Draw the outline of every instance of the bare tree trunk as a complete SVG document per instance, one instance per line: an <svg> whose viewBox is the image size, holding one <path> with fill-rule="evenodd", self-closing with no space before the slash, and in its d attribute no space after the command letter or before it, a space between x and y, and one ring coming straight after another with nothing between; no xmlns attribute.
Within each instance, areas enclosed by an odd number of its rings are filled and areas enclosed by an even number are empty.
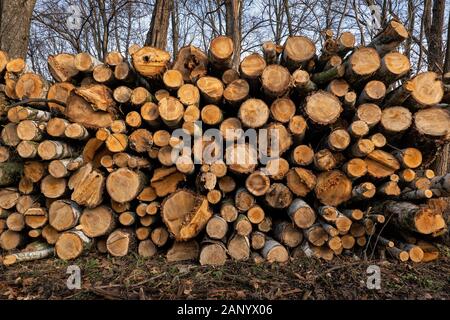
<svg viewBox="0 0 450 320"><path fill-rule="evenodd" d="M167 38L169 22L170 11L172 6L171 4L172 0L156 0L153 11L149 30L146 37L145 45L155 47L162 49L165 49L167 45Z"/></svg>
<svg viewBox="0 0 450 320"><path fill-rule="evenodd" d="M173 58L174 62L178 53L179 30L179 22L178 9L178 5L177 1L172 1L171 15L172 33L172 42Z"/></svg>
<svg viewBox="0 0 450 320"><path fill-rule="evenodd" d="M232 65L235 70L238 68L240 61L241 44L242 30L241 26L242 18L242 0L226 0L226 35L232 38L233 42L234 51L233 56L233 61Z"/></svg>
<svg viewBox="0 0 450 320"><path fill-rule="evenodd" d="M0 49L6 51L10 57L18 57L25 58L27 53L28 47L29 33L32 13L37 0L3 1L0 2Z"/></svg>
<svg viewBox="0 0 450 320"><path fill-rule="evenodd" d="M284 8L286 15L288 28L289 34L289 36L293 36L294 35L294 31L293 31L291 15L289 9L289 0L283 0Z"/></svg>
<svg viewBox="0 0 450 320"><path fill-rule="evenodd" d="M425 32L428 44L428 69L432 71L442 72L444 58L442 45L443 41L442 37L442 33L444 21L445 5L445 0L427 0L424 5Z"/></svg>
<svg viewBox="0 0 450 320"><path fill-rule="evenodd" d="M447 27L447 44L445 58L444 69L444 73L450 72L450 14L449 17Z"/></svg>

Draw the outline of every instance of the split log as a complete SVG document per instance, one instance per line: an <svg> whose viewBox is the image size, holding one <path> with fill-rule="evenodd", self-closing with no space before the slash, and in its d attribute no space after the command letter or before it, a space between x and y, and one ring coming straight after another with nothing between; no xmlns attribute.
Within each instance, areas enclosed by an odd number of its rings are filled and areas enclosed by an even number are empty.
<svg viewBox="0 0 450 320"><path fill-rule="evenodd" d="M72 200L81 205L91 208L96 207L102 203L105 183L105 179L102 173L98 170L93 168L92 163L87 163L71 176L68 182L69 189L73 190L71 197Z"/></svg>
<svg viewBox="0 0 450 320"><path fill-rule="evenodd" d="M55 55L50 55L48 58L48 68L50 72L54 79L58 82L66 82L71 80L78 74L79 70L75 66L75 56L71 54L62 53Z"/></svg>
<svg viewBox="0 0 450 320"><path fill-rule="evenodd" d="M110 254L116 257L121 257L126 255L136 247L136 241L135 234L129 229L117 229L108 236L106 244L107 249Z"/></svg>

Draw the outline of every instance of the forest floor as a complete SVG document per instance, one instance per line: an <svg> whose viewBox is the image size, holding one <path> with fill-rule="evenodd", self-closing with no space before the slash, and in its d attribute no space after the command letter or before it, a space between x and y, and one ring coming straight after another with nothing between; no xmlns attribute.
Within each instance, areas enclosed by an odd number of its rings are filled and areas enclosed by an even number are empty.
<svg viewBox="0 0 450 320"><path fill-rule="evenodd" d="M113 258L93 253L68 263L58 259L50 259L24 263L10 267L0 266L0 299L446 299L450 299L450 248L444 247L440 259L430 263L402 263L391 261L370 261L358 260L352 257L339 257L330 262L320 261L314 258L298 258L285 265L229 261L225 266L219 267L202 266L192 263L167 263L163 256L147 259L132 255L122 258ZM381 273L381 289L368 289L366 283L368 275L367 268L370 264L379 266ZM69 276L66 269L71 265L78 265L81 271L81 289L68 289L66 282Z"/></svg>

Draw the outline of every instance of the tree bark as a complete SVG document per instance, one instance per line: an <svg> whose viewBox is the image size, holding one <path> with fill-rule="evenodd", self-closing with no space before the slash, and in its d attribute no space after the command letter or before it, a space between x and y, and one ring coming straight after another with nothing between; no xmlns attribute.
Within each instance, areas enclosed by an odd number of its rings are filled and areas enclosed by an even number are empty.
<svg viewBox="0 0 450 320"><path fill-rule="evenodd" d="M36 0L22 0L20 1L2 1L0 5L0 49L6 51L10 58L15 58L19 57L26 58L28 47L29 33L32 13L36 2Z"/></svg>
<svg viewBox="0 0 450 320"><path fill-rule="evenodd" d="M238 69L240 61L241 43L241 39L242 35L241 31L242 15L242 0L225 0L226 12L226 35L232 38L234 50L233 55L232 64L232 68L236 70Z"/></svg>

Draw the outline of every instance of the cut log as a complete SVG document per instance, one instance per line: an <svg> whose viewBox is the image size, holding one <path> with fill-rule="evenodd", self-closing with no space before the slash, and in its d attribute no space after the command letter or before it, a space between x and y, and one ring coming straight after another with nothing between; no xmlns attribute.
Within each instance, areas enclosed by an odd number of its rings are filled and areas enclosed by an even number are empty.
<svg viewBox="0 0 450 320"><path fill-rule="evenodd" d="M315 224L303 230L305 239L306 239L312 244L315 246L321 246L325 244L328 240L328 234L325 230L320 224Z"/></svg>
<svg viewBox="0 0 450 320"><path fill-rule="evenodd" d="M199 79L196 84L200 92L202 97L206 103L217 104L221 102L223 96L224 90L223 84L219 79L210 76L206 76Z"/></svg>
<svg viewBox="0 0 450 320"><path fill-rule="evenodd" d="M70 177L68 184L69 189L73 191L71 197L72 200L81 205L92 208L96 207L102 203L105 183L105 179L102 173L98 170L93 168L92 163L88 163L76 171L77 172Z"/></svg>
<svg viewBox="0 0 450 320"><path fill-rule="evenodd" d="M84 209L82 214L80 218L80 223L79 228L89 237L98 237L110 234L114 229L116 225L116 220L114 214L110 208L106 206L102 205L91 209L89 208Z"/></svg>
<svg viewBox="0 0 450 320"><path fill-rule="evenodd" d="M198 242L194 240L184 242L179 242L175 241L172 246L167 252L166 258L168 262L174 262L190 260L197 260L199 256L199 252L200 250Z"/></svg>
<svg viewBox="0 0 450 320"><path fill-rule="evenodd" d="M287 38L285 43L282 57L282 61L284 65L288 67L291 72L299 68L306 69L310 60L314 57L316 53L316 49L315 45L309 38L302 36L291 36Z"/></svg>
<svg viewBox="0 0 450 320"><path fill-rule="evenodd" d="M215 241L209 240L204 242L200 251L199 260L200 264L203 265L221 266L225 264L227 258L226 249L225 245L219 241Z"/></svg>
<svg viewBox="0 0 450 320"><path fill-rule="evenodd" d="M33 121L34 120L25 120L20 122L17 126L16 131L17 129L17 135L21 140L32 141L40 141L43 139L45 130L45 123Z"/></svg>
<svg viewBox="0 0 450 320"><path fill-rule="evenodd" d="M375 178L381 178L389 176L396 172L400 167L399 163L392 154L386 152L381 150L375 150L368 154L365 160L367 167L369 175Z"/></svg>
<svg viewBox="0 0 450 320"><path fill-rule="evenodd" d="M286 180L288 188L297 196L303 197L307 195L311 191L313 190L316 184L316 176L310 170L302 168L291 168L287 174Z"/></svg>
<svg viewBox="0 0 450 320"><path fill-rule="evenodd" d="M163 197L175 191L177 186L180 182L185 180L185 175L177 171L175 167L171 167L167 168L157 168L154 173L151 179L151 185L155 190L156 196Z"/></svg>
<svg viewBox="0 0 450 320"><path fill-rule="evenodd" d="M306 98L306 104L304 109L309 118L315 123L323 125L333 124L339 117L342 110L341 104L337 98L333 95L327 92L323 91L317 91L311 95Z"/></svg>
<svg viewBox="0 0 450 320"><path fill-rule="evenodd" d="M239 105L241 103L248 97L250 89L249 84L246 80L242 79L237 79L232 82L226 86L224 90L223 95L224 98L227 103L233 106Z"/></svg>
<svg viewBox="0 0 450 320"><path fill-rule="evenodd" d="M235 206L233 201L229 199L225 199L222 203L221 205L220 212L220 216L223 218L228 222L232 222L236 220L238 216L238 211L236 207Z"/></svg>
<svg viewBox="0 0 450 320"><path fill-rule="evenodd" d="M66 179L62 178L55 178L50 175L48 175L41 180L40 189L42 193L45 197L53 199L58 198L64 195L65 191L66 191L67 183Z"/></svg>
<svg viewBox="0 0 450 320"><path fill-rule="evenodd" d="M325 205L336 206L350 199L352 190L352 184L345 174L338 170L334 170L332 171L324 172L320 174L317 178L317 182L315 188L315 193L318 200Z"/></svg>
<svg viewBox="0 0 450 320"><path fill-rule="evenodd" d="M135 198L141 192L144 187L147 180L142 172L138 171L133 171L127 168L120 168L113 172L107 177L106 182L106 189L111 198L115 201L122 203L130 201Z"/></svg>
<svg viewBox="0 0 450 320"><path fill-rule="evenodd" d="M381 61L381 65L375 76L379 80L383 82L387 85L389 85L405 76L410 70L411 66L409 59L404 55L398 52L390 52L383 56Z"/></svg>
<svg viewBox="0 0 450 320"><path fill-rule="evenodd" d="M288 69L278 65L272 64L274 65L268 65L264 70L261 76L262 88L264 93L270 98L275 98L280 97L286 94L290 90L291 82L291 76Z"/></svg>
<svg viewBox="0 0 450 320"><path fill-rule="evenodd" d="M50 55L48 58L48 68L53 78L58 82L66 82L71 80L78 74L79 70L75 66L75 56L71 54L62 53L55 55Z"/></svg>
<svg viewBox="0 0 450 320"><path fill-rule="evenodd" d="M168 66L170 59L169 53L163 50L157 48L151 47L143 47L132 54L132 62L134 67L136 71L142 75L151 79L159 77L165 72Z"/></svg>
<svg viewBox="0 0 450 320"><path fill-rule="evenodd" d="M113 98L113 91L106 86L102 84L95 84L86 86L76 88L74 92L78 95L86 100L91 106L94 110L107 111L111 108L115 109L115 102Z"/></svg>
<svg viewBox="0 0 450 320"><path fill-rule="evenodd" d="M270 187L270 181L269 177L262 172L260 171L255 171L248 176L246 180L245 185L248 191L255 196L261 196L267 193Z"/></svg>
<svg viewBox="0 0 450 320"><path fill-rule="evenodd" d="M78 223L81 213L81 209L75 202L68 200L56 200L50 205L49 210L49 223L55 230L59 231L63 231L71 229L75 227Z"/></svg>
<svg viewBox="0 0 450 320"><path fill-rule="evenodd" d="M101 64L101 62L87 52L82 52L75 55L74 60L74 66L78 71L88 73L88 72L92 72L96 66Z"/></svg>
<svg viewBox="0 0 450 320"><path fill-rule="evenodd" d="M265 195L265 201L271 208L278 209L284 209L290 206L293 200L293 196L291 192L288 187L283 184L279 183L273 183L268 190Z"/></svg>
<svg viewBox="0 0 450 320"><path fill-rule="evenodd" d="M450 111L441 108L432 108L424 109L419 111L414 114L414 124L415 128L420 134L430 138L438 139L439 138L444 138L449 133L450 123Z"/></svg>
<svg viewBox="0 0 450 320"><path fill-rule="evenodd" d="M234 222L234 229L238 235L245 236L249 236L252 230L252 225L246 215L243 214L239 214L237 218Z"/></svg>
<svg viewBox="0 0 450 320"><path fill-rule="evenodd" d="M290 248L294 248L296 247L302 242L303 238L303 234L297 229L292 225L294 224L285 221L275 225L274 230L274 238Z"/></svg>
<svg viewBox="0 0 450 320"><path fill-rule="evenodd" d="M308 228L313 225L316 219L316 215L313 209L304 201L299 198L296 198L289 207L287 212L289 216L293 222L296 226L303 229Z"/></svg>
<svg viewBox="0 0 450 320"><path fill-rule="evenodd" d="M381 63L380 57L376 50L372 48L366 47L360 47L354 50L350 57L348 59L346 63L346 67L345 78L350 84L354 85L358 85L360 83L373 76L380 67Z"/></svg>
<svg viewBox="0 0 450 320"><path fill-rule="evenodd" d="M190 45L184 47L179 50L176 56L176 59L173 65L173 69L177 70L181 72L183 76L183 80L186 82L190 82L195 83L197 79L205 75L206 74L208 59L205 53L195 46Z"/></svg>
<svg viewBox="0 0 450 320"><path fill-rule="evenodd" d="M89 128L98 128L107 127L111 126L114 117L112 113L101 111L94 111L89 103L83 98L79 96L72 91L67 101L67 107L65 110L65 114L70 121L79 123Z"/></svg>
<svg viewBox="0 0 450 320"><path fill-rule="evenodd" d="M6 230L0 234L0 246L2 249L7 251L15 249L21 246L24 242L24 238L22 234L21 233L10 230Z"/></svg>
<svg viewBox="0 0 450 320"><path fill-rule="evenodd" d="M219 239L217 240L223 239L226 235L228 231L228 224L226 220L221 216L217 215L214 215L208 222L206 226L206 232L211 239Z"/></svg>
<svg viewBox="0 0 450 320"><path fill-rule="evenodd" d="M228 241L227 248L228 253L232 259L239 261L243 261L247 260L250 256L250 243L248 237L239 235L237 234L233 234Z"/></svg>
<svg viewBox="0 0 450 320"><path fill-rule="evenodd" d="M196 236L206 225L207 221L211 218L212 214L208 205L208 201L204 197L187 190L180 190L165 198L161 206L162 208L161 214L163 220L171 234L178 240L188 240Z"/></svg>
<svg viewBox="0 0 450 320"><path fill-rule="evenodd" d="M134 232L129 229L117 229L108 236L106 244L108 252L113 256L117 257L121 257L126 255L136 247L136 240Z"/></svg>
<svg viewBox="0 0 450 320"><path fill-rule="evenodd" d="M388 23L381 32L380 32L374 37L369 45L377 50L381 56L382 56L389 52L393 50L403 41L409 37L408 32L406 28L397 20L392 20L388 22Z"/></svg>

